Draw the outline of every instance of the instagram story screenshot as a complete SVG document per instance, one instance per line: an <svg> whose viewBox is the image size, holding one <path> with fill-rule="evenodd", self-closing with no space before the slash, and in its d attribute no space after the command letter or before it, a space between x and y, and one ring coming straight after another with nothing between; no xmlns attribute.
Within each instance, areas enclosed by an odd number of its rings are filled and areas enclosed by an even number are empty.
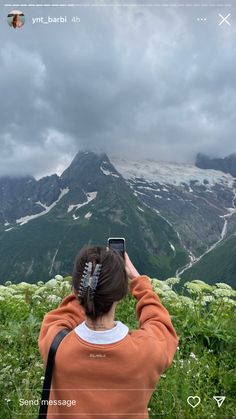
<svg viewBox="0 0 236 419"><path fill-rule="evenodd" d="M0 376L0 419L236 419L236 88L236 6L234 0L36 0L12 1L2 0L0 7Z"/></svg>

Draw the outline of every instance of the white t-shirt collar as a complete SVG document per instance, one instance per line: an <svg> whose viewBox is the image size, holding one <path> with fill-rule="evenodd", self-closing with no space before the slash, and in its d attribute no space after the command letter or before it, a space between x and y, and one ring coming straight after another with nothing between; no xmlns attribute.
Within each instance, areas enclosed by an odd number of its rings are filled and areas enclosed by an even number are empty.
<svg viewBox="0 0 236 419"><path fill-rule="evenodd" d="M128 334L129 330L129 329L125 324L120 321L115 322L116 326L111 329L100 331L93 330L86 326L85 321L82 322L82 323L77 326L74 330L77 335L82 339L90 343L97 344L105 344L114 343L122 339Z"/></svg>

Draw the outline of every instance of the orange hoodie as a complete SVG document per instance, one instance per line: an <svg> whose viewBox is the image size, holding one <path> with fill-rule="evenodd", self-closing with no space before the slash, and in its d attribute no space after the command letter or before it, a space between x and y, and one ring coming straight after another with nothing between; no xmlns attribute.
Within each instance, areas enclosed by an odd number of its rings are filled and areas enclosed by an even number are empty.
<svg viewBox="0 0 236 419"><path fill-rule="evenodd" d="M100 336L100 342L104 338L114 336L114 328L103 332L86 329L89 338L85 338L86 334L82 334L83 338L79 336L79 330L83 329L85 317L84 309L73 294L66 296L58 308L45 315L38 340L39 349L45 366L50 345L56 334L65 327L72 329L59 345L56 355L48 412L49 419L98 419L148 419L147 407L160 376L171 363L178 345L178 339L168 312L161 303L159 298L153 290L149 279L145 274L130 280L130 291L137 300L136 309L136 315L139 322L139 329L131 331L121 322L116 322L117 328L122 327L121 340L114 339L114 343L92 343L95 336Z"/></svg>

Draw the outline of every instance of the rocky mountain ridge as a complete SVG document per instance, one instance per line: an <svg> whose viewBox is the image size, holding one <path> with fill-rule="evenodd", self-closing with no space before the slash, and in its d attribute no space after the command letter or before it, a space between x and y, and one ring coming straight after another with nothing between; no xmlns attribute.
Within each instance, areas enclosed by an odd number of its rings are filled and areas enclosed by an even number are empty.
<svg viewBox="0 0 236 419"><path fill-rule="evenodd" d="M236 177L236 154L234 153L227 156L225 158L211 157L201 153L198 153L196 159L196 166L203 169L213 169L221 171L227 173L231 174L234 177Z"/></svg>
<svg viewBox="0 0 236 419"><path fill-rule="evenodd" d="M203 278L204 273L199 267L230 240L234 240L236 231L236 181L232 175L214 169L202 169L192 165L159 162L151 160L133 161L112 157L108 158L105 153L96 154L89 151L84 151L77 154L70 165L60 176L54 175L45 177L37 181L32 177L16 178L0 178L0 252L0 259L5 267L0 268L0 277L6 278L10 255L14 260L11 279L16 275L17 267L21 278L29 277L33 279L36 272L38 278L55 273L70 274L72 261L76 249L84 243L105 243L109 235L127 236L129 250L137 264L149 274L156 277L165 278L171 275L191 276L195 272ZM236 268L231 268L226 279L222 278L223 272L219 272L219 280L236 280ZM45 264L45 270L40 274L40 265L37 261L37 251ZM33 240L37 236L38 243L43 243L39 250ZM147 262L142 260L141 248ZM22 240L23 246L19 250L19 244ZM43 241L47 235L47 244ZM16 258L14 251L18 254Z"/></svg>
<svg viewBox="0 0 236 419"><path fill-rule="evenodd" d="M70 165L60 177L54 175L38 180L26 177L16 181L17 187L12 187L14 180L3 179L1 204L0 243L0 277L2 282L7 279L14 280L33 280L42 279L59 272L64 275L71 273L74 258L79 249L84 245L93 243L106 245L106 241L109 236L122 236L126 237L130 255L142 271L154 276L157 272L161 278L172 275L179 265L188 261L187 253L182 247L176 231L161 217L157 216L156 211L145 206L139 198L134 195L128 184L112 164L104 153L99 155L91 152L79 152L75 157ZM56 183L54 194L50 191Z"/></svg>

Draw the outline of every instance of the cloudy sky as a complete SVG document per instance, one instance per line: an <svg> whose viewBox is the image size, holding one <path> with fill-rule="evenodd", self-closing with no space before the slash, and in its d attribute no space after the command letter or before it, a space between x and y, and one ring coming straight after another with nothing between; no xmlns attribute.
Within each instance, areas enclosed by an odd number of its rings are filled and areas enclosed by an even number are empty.
<svg viewBox="0 0 236 419"><path fill-rule="evenodd" d="M236 22L231 9L227 7L165 7L137 6L133 6L58 8L35 7L21 8L26 16L25 26L17 30L10 28L4 18L12 9L1 4L0 45L0 175L14 175L31 174L37 177L55 172L60 173L69 163L78 150L88 149L106 152L110 155L132 158L150 158L163 161L193 162L198 151L223 156L235 152L236 112ZM32 18L67 16L67 24L32 24ZM231 27L226 23L219 25L220 19L218 12L225 16L231 12ZM69 22L74 15L80 18L80 23ZM206 22L197 21L198 16L207 18Z"/></svg>

